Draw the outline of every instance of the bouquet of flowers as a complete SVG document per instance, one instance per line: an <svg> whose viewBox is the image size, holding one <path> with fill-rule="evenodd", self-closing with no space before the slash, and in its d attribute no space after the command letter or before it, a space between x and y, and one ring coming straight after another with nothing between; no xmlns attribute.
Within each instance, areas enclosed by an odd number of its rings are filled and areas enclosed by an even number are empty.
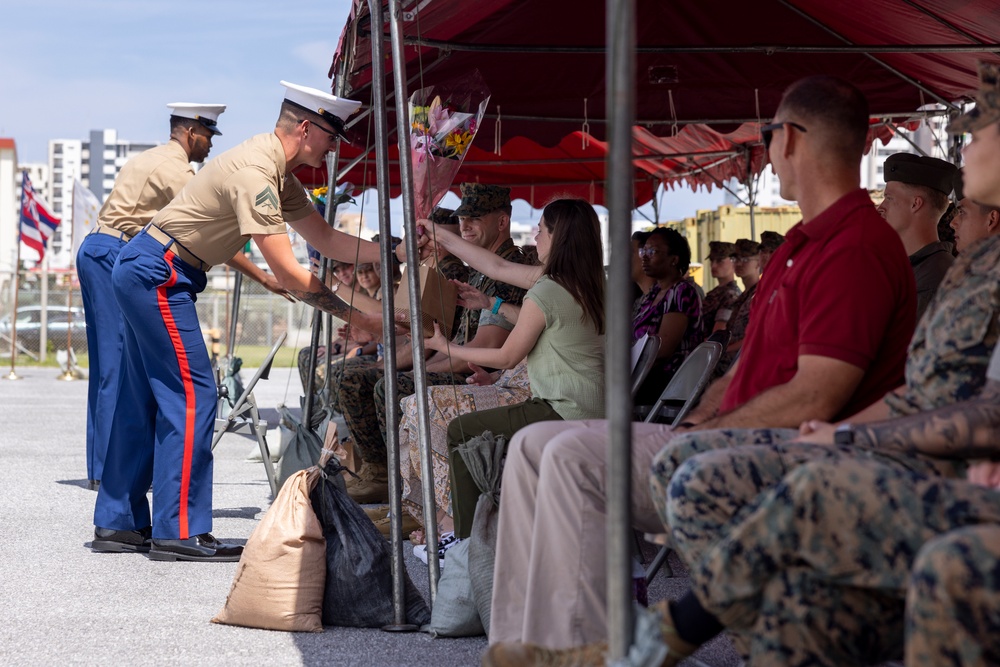
<svg viewBox="0 0 1000 667"><path fill-rule="evenodd" d="M417 218L427 218L435 206L449 189L479 128L490 98L490 93L478 71L474 71L461 79L440 85L427 87L414 92L409 99L410 145L414 184L415 210Z"/></svg>
<svg viewBox="0 0 1000 667"><path fill-rule="evenodd" d="M352 204L356 203L349 193L353 190L353 184L349 183L342 183L336 188L332 202L335 218L346 208L346 204ZM322 186L307 192L311 202L320 214L325 216L325 212L328 200L328 186Z"/></svg>

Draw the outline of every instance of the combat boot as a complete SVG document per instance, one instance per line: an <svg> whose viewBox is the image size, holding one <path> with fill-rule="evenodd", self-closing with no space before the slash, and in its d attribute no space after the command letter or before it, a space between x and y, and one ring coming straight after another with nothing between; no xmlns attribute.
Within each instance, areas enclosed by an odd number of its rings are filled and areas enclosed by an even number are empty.
<svg viewBox="0 0 1000 667"><path fill-rule="evenodd" d="M416 530L420 530L424 527L405 510L402 517L402 526L401 535L403 540L408 539L409 534ZM379 519L372 521L386 539L390 537L391 531L390 517L387 515Z"/></svg>
<svg viewBox="0 0 1000 667"><path fill-rule="evenodd" d="M384 464L379 464L364 462L358 473L358 478L350 478L345 485L349 496L360 504L379 503L388 503L388 470Z"/></svg>
<svg viewBox="0 0 1000 667"><path fill-rule="evenodd" d="M548 649L534 644L501 642L491 646L482 659L482 667L604 667L607 663L608 644L604 642L559 650Z"/></svg>
<svg viewBox="0 0 1000 667"><path fill-rule="evenodd" d="M481 661L482 667L604 667L607 663L608 645L606 641L567 649L555 650L528 643L500 642L490 646ZM657 665L661 667L674 667L699 648L679 638L673 624L668 600L663 600L650 607L648 612L640 618L635 629L637 643L643 643L642 647L634 646L622 664ZM658 633L659 637L648 637Z"/></svg>
<svg viewBox="0 0 1000 667"><path fill-rule="evenodd" d="M367 517L374 522L379 520L388 516L389 512L389 506L385 504L381 504L374 507L364 507L363 509Z"/></svg>

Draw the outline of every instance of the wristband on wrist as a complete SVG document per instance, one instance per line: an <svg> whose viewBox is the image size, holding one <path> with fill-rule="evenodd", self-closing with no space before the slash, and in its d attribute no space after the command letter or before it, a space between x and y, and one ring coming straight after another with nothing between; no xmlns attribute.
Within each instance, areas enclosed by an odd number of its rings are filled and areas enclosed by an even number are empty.
<svg viewBox="0 0 1000 667"><path fill-rule="evenodd" d="M498 297L494 297L495 301L491 312L494 314L498 314L501 306L504 302L503 299L497 296Z"/></svg>
<svg viewBox="0 0 1000 667"><path fill-rule="evenodd" d="M856 436L856 432L850 423L845 423L836 427L834 434L834 444L851 445L855 444Z"/></svg>
<svg viewBox="0 0 1000 667"><path fill-rule="evenodd" d="M397 265L403 263L398 257L396 251L398 247L403 241L396 241L391 243L391 253L392 259Z"/></svg>

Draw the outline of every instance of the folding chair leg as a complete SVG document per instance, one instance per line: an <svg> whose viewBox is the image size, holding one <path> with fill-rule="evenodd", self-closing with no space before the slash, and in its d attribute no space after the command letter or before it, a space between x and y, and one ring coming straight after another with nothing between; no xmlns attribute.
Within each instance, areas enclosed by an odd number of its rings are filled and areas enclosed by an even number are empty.
<svg viewBox="0 0 1000 667"><path fill-rule="evenodd" d="M271 459L268 447L266 443L265 432L268 423L261 421L256 430L256 434L262 457L266 475L273 497L277 496L278 491L275 471Z"/></svg>
<svg viewBox="0 0 1000 667"><path fill-rule="evenodd" d="M637 557L642 565L646 565L646 559L643 550L643 538L638 530L633 530L634 547Z"/></svg>
<svg viewBox="0 0 1000 667"><path fill-rule="evenodd" d="M647 584L655 577L659 569L663 567L667 577L671 579L674 575L671 567L667 559L667 557L671 550L668 545L664 545L660 549L649 566L646 571L645 577Z"/></svg>
<svg viewBox="0 0 1000 667"><path fill-rule="evenodd" d="M272 493L272 497L277 497L278 492L276 476L272 462L268 446L266 442L266 436L267 422L260 419L259 412L255 403L251 403L251 422L261 453L266 476Z"/></svg>

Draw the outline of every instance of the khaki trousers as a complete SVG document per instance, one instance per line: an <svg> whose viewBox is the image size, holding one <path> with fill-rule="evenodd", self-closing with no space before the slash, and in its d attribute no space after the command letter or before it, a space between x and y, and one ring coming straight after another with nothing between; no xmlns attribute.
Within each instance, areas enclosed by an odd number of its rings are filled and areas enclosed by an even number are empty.
<svg viewBox="0 0 1000 667"><path fill-rule="evenodd" d="M489 642L512 641L530 642L561 649L606 638L606 474L607 422L603 420L534 423L518 431L511 440L503 475ZM646 532L664 532L664 527L657 514L649 492L650 467L654 457L672 435L667 425L637 423L633 425L632 478L632 526Z"/></svg>

